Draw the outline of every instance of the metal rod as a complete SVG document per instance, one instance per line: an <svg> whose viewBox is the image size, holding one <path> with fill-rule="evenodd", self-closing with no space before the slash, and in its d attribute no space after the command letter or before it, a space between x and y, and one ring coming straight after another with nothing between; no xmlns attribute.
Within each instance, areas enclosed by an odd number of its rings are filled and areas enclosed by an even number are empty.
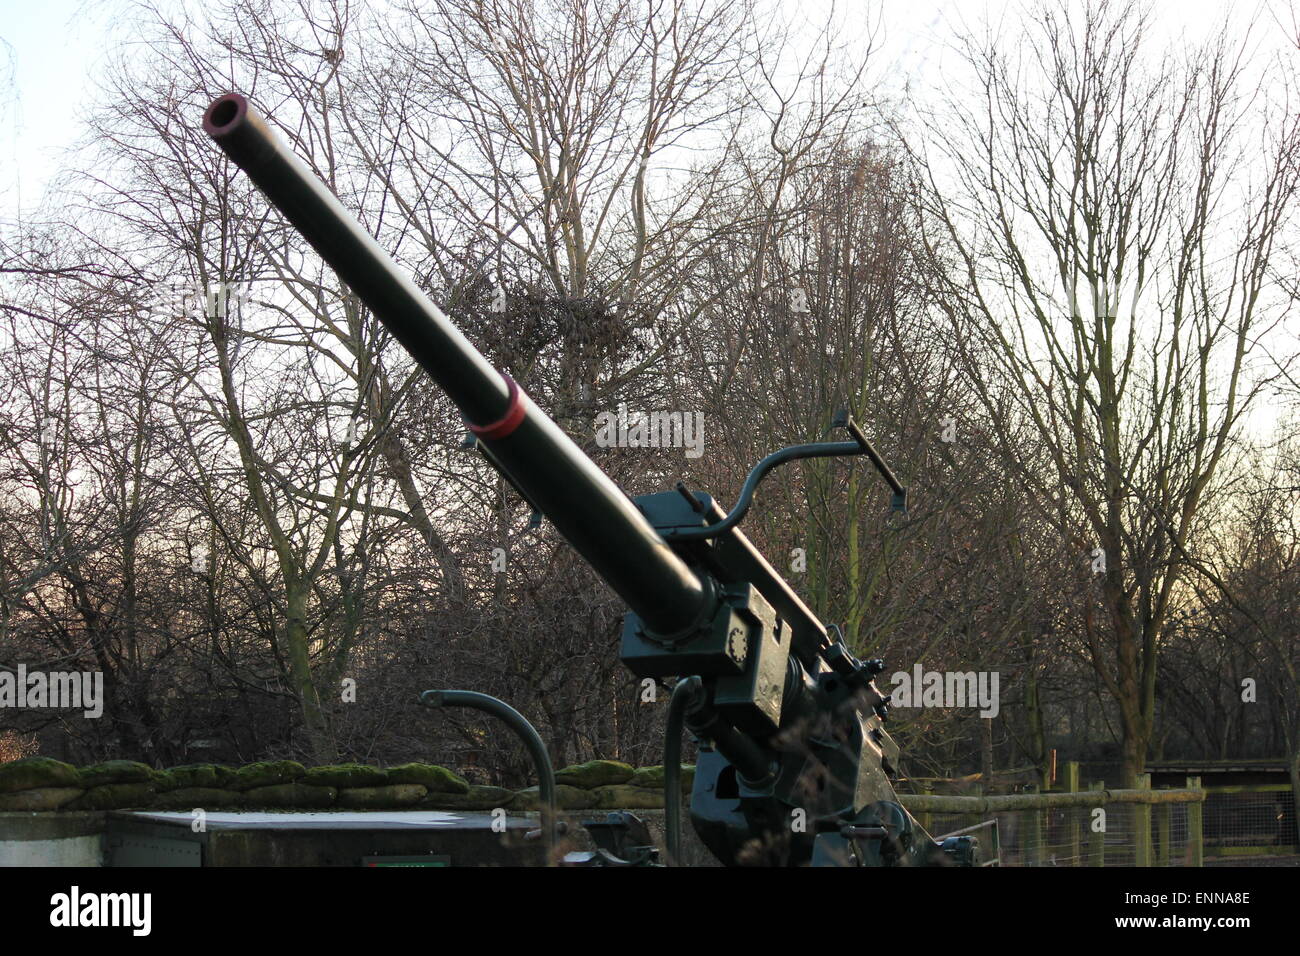
<svg viewBox="0 0 1300 956"><path fill-rule="evenodd" d="M544 742L534 727L523 715L500 699L477 692L458 690L427 690L421 694L421 704L432 707L464 707L482 711L500 719L520 738L531 755L538 774L543 837L547 848L548 864L558 837L557 824L558 819L555 776L552 763Z"/></svg>
<svg viewBox="0 0 1300 956"><path fill-rule="evenodd" d="M680 782L682 741L685 713L703 689L701 679L696 675L678 681L673 690L665 723L664 767L665 801L665 842L667 854L667 866L681 866L681 821L682 799Z"/></svg>
<svg viewBox="0 0 1300 956"><path fill-rule="evenodd" d="M845 423L845 426L860 447L896 495L901 496L905 501L907 490L898 480L889 467L878 454L855 421L850 416Z"/></svg>
<svg viewBox="0 0 1300 956"><path fill-rule="evenodd" d="M666 536L673 540L702 540L716 537L736 526L744 518L751 506L758 486L773 469L788 461L808 458L850 456L866 453L857 442L835 442L806 444L786 447L768 455L755 465L748 475L735 505L727 516L719 522L700 527L670 529Z"/></svg>

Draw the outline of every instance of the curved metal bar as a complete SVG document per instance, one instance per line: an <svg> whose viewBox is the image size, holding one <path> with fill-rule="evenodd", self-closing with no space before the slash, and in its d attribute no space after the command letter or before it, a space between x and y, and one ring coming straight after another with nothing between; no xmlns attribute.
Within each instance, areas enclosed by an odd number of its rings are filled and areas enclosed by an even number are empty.
<svg viewBox="0 0 1300 956"><path fill-rule="evenodd" d="M697 540L713 538L733 528L744 518L751 506L758 486L773 469L789 461L807 458L845 456L868 454L868 450L856 441L843 442L814 443L786 447L770 454L760 461L750 472L743 486L736 504L726 518L715 524L697 528L684 528L660 530L667 540Z"/></svg>
<svg viewBox="0 0 1300 956"><path fill-rule="evenodd" d="M680 784L682 740L685 713L702 689L702 681L697 675L679 680L672 693L665 725L664 765L665 801L665 840L668 866L679 866L681 857L681 825L682 797Z"/></svg>
<svg viewBox="0 0 1300 956"><path fill-rule="evenodd" d="M523 741L535 764L538 774L543 837L547 850L548 863L557 839L556 823L558 819L554 770L545 744L533 725L520 713L500 699L477 692L457 690L427 690L420 695L422 705L434 707L465 707L482 711L492 715L503 721Z"/></svg>

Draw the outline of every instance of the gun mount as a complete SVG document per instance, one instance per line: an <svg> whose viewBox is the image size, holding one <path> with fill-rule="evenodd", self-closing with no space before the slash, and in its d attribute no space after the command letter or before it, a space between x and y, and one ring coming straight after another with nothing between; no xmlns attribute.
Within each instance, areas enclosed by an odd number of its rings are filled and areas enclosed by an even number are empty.
<svg viewBox="0 0 1300 956"><path fill-rule="evenodd" d="M679 713L701 743L691 803L692 824L709 850L726 864L902 865L970 863L975 842L968 836L939 845L902 808L889 781L899 750L883 727L889 701L872 682L884 662L856 660L835 628L824 625L738 529L762 477L787 460L836 455L867 455L894 491L894 507L906 508L906 492L847 414L837 421L854 440L793 446L766 457L750 474L735 510L728 516L711 498L685 488L630 499L505 373L498 372L396 266L323 184L278 138L238 93L215 99L204 116L204 129L307 240L457 405L489 459L630 607L622 632L621 659L638 678L688 677Z"/></svg>

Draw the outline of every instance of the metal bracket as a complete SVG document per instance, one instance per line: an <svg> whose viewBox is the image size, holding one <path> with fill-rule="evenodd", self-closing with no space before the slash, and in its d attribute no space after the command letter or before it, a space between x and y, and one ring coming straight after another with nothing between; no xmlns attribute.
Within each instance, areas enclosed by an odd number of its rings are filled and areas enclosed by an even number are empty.
<svg viewBox="0 0 1300 956"><path fill-rule="evenodd" d="M899 483L892 471L879 455L846 409L841 409L834 418L831 427L842 427L849 431L854 441L844 442L822 442L789 446L768 455L755 465L748 475L735 505L729 514L719 522L702 527L677 528L662 531L668 541L701 540L715 538L736 526L743 520L751 506L758 486L773 469L790 461L809 458L866 455L893 490L891 509L907 513L907 489ZM678 491L690 497L685 485L679 482Z"/></svg>
<svg viewBox="0 0 1300 956"><path fill-rule="evenodd" d="M526 531L537 531L541 527L544 516L533 501L514 480L500 464L496 458L473 432L467 432L460 446L462 450L473 451L477 450L486 461L500 474L504 477L511 486L531 508L530 519Z"/></svg>

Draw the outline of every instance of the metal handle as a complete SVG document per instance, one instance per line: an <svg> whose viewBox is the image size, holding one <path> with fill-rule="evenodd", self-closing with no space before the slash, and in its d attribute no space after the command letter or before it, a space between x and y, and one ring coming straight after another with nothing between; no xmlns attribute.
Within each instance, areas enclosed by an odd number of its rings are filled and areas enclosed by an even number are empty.
<svg viewBox="0 0 1300 956"><path fill-rule="evenodd" d="M432 707L463 707L480 710L499 718L521 739L531 755L538 773L543 836L549 856L559 836L555 777L552 763L544 742L532 724L514 708L497 698L477 692L458 690L427 690L420 695L421 704Z"/></svg>
<svg viewBox="0 0 1300 956"><path fill-rule="evenodd" d="M717 537L739 524L749 511L759 484L777 467L790 461L811 458L866 455L894 492L891 505L894 510L907 512L907 489L899 483L892 471L879 455L847 411L840 411L832 423L832 427L845 427L854 438L853 442L828 442L804 444L786 447L770 454L755 465L748 475L733 509L721 521L702 527L669 529L663 533L670 540L702 540ZM684 483L678 481L677 490L689 499L693 500Z"/></svg>

